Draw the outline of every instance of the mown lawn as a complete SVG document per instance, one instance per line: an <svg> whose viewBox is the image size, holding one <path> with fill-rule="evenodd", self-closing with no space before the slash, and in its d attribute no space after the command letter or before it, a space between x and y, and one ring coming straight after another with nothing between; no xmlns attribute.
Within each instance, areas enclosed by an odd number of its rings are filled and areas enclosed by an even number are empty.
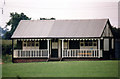
<svg viewBox="0 0 120 79"><path fill-rule="evenodd" d="M114 61L108 60L110 61L66 61L58 62L60 61L56 62L42 62L26 63L4 63L2 66L2 76L5 77L17 77L15 76L24 77L118 77L118 61Z"/></svg>

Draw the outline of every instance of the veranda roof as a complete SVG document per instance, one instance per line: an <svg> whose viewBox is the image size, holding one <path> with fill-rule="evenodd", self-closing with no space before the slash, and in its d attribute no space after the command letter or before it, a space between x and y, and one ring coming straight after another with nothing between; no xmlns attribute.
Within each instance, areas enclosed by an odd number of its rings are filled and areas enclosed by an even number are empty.
<svg viewBox="0 0 120 79"><path fill-rule="evenodd" d="M100 37L106 24L108 20L109 19L84 19L82 20L21 20L18 26L12 36L12 38L69 38L80 37L78 38L85 37Z"/></svg>

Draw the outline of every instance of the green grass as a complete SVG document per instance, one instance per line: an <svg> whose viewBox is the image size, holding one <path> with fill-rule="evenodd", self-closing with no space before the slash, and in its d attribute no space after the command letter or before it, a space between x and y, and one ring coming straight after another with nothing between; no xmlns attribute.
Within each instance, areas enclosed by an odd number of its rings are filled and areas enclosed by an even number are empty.
<svg viewBox="0 0 120 79"><path fill-rule="evenodd" d="M2 75L4 77L17 77L15 76L24 77L118 77L118 61L114 61L108 60L110 61L70 61L54 62L42 62L26 63L6 63L2 65L2 70L3 68Z"/></svg>

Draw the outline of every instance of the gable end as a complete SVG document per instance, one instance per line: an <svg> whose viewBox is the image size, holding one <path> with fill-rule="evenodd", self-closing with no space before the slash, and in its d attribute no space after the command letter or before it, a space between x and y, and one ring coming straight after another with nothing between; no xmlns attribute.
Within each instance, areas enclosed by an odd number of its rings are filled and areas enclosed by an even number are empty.
<svg viewBox="0 0 120 79"><path fill-rule="evenodd" d="M109 20L107 21L102 34L101 37L113 37L112 28L110 23Z"/></svg>

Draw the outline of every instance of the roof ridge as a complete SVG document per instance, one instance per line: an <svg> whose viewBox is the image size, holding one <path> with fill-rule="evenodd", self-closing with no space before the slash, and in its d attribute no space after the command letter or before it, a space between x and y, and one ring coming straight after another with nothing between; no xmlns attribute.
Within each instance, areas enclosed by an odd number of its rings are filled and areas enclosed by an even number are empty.
<svg viewBox="0 0 120 79"><path fill-rule="evenodd" d="M109 18L100 18L94 19L88 18L90 19L62 19L50 20L20 20L23 21L76 21L89 20L109 20Z"/></svg>

